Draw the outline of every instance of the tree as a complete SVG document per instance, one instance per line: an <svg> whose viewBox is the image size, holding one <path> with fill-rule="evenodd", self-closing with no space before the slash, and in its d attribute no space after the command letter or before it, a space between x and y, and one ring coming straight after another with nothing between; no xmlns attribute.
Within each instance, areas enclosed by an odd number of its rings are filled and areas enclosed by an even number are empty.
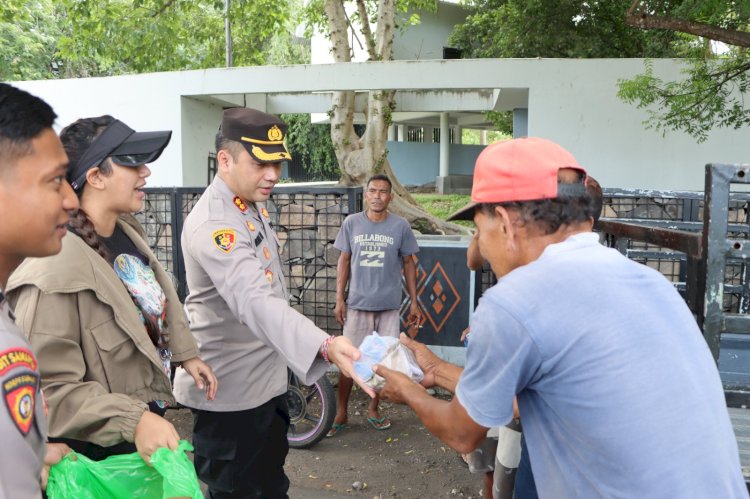
<svg viewBox="0 0 750 499"><path fill-rule="evenodd" d="M623 20L631 0L560 0L553 2L546 0L469 0L468 4L475 8L475 13L468 16L464 23L456 27L451 37L451 43L462 50L466 57L526 57L592 58L647 57L664 57L677 55L675 44L679 37L672 32L645 32L626 25Z"/></svg>
<svg viewBox="0 0 750 499"><path fill-rule="evenodd" d="M649 110L646 126L662 131L681 130L696 138L700 142L706 140L709 130L715 127L728 127L736 129L750 125L750 109L745 101L750 85L750 3L743 1L705 0L700 1L688 0L669 2L633 0L624 19L627 24L645 30L663 30L688 34L697 48L684 72L684 79L676 81L665 81L654 75L652 63L647 62L645 72L630 80L621 80L618 94L623 100ZM716 54L710 39L731 46L722 54Z"/></svg>
<svg viewBox="0 0 750 499"><path fill-rule="evenodd" d="M341 172L341 185L363 185L370 176L377 173L386 173L393 182L394 199L390 207L395 212L405 217L414 228L426 233L465 233L465 228L440 220L421 209L415 200L397 179L388 160L386 145L388 127L392 122L395 90L369 91L367 103L365 130L361 136L356 133L354 125L354 91L333 91L331 110L329 114L331 125L331 137ZM392 59L393 41L399 19L405 19L407 24L419 21L415 15L407 16L408 9L435 8L435 0L413 0L409 1L389 0L358 0L351 2L343 0L318 0L309 4L307 11L310 24L324 30L331 43L331 51L337 63L352 62L352 50L350 37L365 48L370 61L387 61ZM347 5L353 6L350 14L347 10Z"/></svg>
<svg viewBox="0 0 750 499"><path fill-rule="evenodd" d="M61 34L60 25L57 21L53 4L51 0L31 1L9 1L0 3L0 81L26 80L48 78L54 77L51 68L57 40Z"/></svg>
<svg viewBox="0 0 750 499"><path fill-rule="evenodd" d="M63 0L59 3L64 7L66 21L71 27L71 33L59 39L58 50L63 59L75 62L93 61L93 71L89 76L118 74L128 72L144 72L221 67L225 65L224 11L222 2L203 0L109 0L97 1ZM234 42L233 57L235 65L256 65L265 63L264 49L276 33L283 30L290 9L280 8L279 2L270 0L236 0L231 3L230 17Z"/></svg>

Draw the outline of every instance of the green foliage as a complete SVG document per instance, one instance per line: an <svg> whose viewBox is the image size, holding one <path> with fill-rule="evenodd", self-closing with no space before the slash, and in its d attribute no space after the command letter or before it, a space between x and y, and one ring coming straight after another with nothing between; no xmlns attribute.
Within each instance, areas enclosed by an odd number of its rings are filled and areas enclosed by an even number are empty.
<svg viewBox="0 0 750 499"><path fill-rule="evenodd" d="M714 54L707 38L701 38L691 35L681 35L690 40L693 46L702 47L700 52L694 51L691 59L682 73L684 78L676 81L666 81L655 75L652 63L646 62L645 72L627 80L620 80L618 96L625 101L647 110L649 117L644 123L647 127L665 132L682 130L703 143L713 127L724 127L738 129L750 125L750 108L746 102L750 85L750 47L729 47L727 51L719 55ZM648 13L685 22L701 23L739 32L747 32L750 27L750 2L728 2L721 0L686 0L668 3L653 0L644 4L641 10Z"/></svg>
<svg viewBox="0 0 750 499"><path fill-rule="evenodd" d="M286 140L287 146L295 159L299 159L306 171L322 179L329 178L334 174L338 174L339 168L331 140L330 125L312 125L308 114L285 114L280 117L289 125Z"/></svg>
<svg viewBox="0 0 750 499"><path fill-rule="evenodd" d="M443 195L439 194L430 194L416 193L412 195L420 206L427 212L436 217L443 220L456 211L470 202L470 195L450 194ZM453 223L469 227L475 227L472 221L459 221Z"/></svg>
<svg viewBox="0 0 750 499"><path fill-rule="evenodd" d="M584 0L561 0L553 2L546 0L468 0L468 5L475 7L476 12L454 30L450 43L463 50L466 57L549 57L572 58L666 57L675 55L678 36L670 32L647 32L624 25L624 17L631 0L588 1Z"/></svg>
<svg viewBox="0 0 750 499"><path fill-rule="evenodd" d="M462 144L469 145L480 145L480 130L463 128L462 131ZM491 144L499 141L511 139L513 135L494 130L489 130L487 133L487 144Z"/></svg>
<svg viewBox="0 0 750 499"><path fill-rule="evenodd" d="M647 62L645 72L629 80L620 80L618 96L626 102L634 104L639 108L647 109L649 117L644 124L649 128L659 130L665 133L670 130L682 130L702 142L706 140L709 130L714 127L725 127L737 129L750 125L750 112L744 100L750 86L750 55L746 54L718 61L702 59L696 60L683 71L685 78L677 81L665 81L653 74L653 64Z"/></svg>
<svg viewBox="0 0 750 499"><path fill-rule="evenodd" d="M50 78L54 77L50 67L56 47L56 41L61 32L52 0L21 1L17 0L6 0L0 4L0 81L26 80Z"/></svg>
<svg viewBox="0 0 750 499"><path fill-rule="evenodd" d="M62 58L74 64L83 63L92 75L108 75L129 72L143 72L220 67L225 65L225 43L223 2L204 0L62 0L58 3L64 8L64 21L72 29L59 40L58 49ZM231 3L230 15L233 43L233 61L235 66L263 64L265 50L275 34L282 30L288 18L289 9L280 8L279 2L268 0L236 0Z"/></svg>

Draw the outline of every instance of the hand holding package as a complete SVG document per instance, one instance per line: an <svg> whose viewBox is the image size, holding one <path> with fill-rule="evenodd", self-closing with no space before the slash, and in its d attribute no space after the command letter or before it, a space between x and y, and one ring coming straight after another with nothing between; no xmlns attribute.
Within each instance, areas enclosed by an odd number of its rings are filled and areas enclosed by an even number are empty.
<svg viewBox="0 0 750 499"><path fill-rule="evenodd" d="M361 359L354 363L355 372L366 384L378 392L384 385L386 380L373 372L373 365L381 365L389 369L403 373L419 384L425 376L417 363L412 352L400 342L398 338L383 336L374 331L371 335L366 336L359 348L362 355Z"/></svg>

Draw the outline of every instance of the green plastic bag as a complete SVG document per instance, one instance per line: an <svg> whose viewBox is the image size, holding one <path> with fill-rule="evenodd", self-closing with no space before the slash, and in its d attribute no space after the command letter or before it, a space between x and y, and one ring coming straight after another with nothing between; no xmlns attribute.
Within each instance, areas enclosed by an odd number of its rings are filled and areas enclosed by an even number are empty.
<svg viewBox="0 0 750 499"><path fill-rule="evenodd" d="M51 467L46 494L51 499L131 499L135 498L160 499L183 497L194 499L202 499L203 495L192 463L184 452L194 450L189 442L181 440L177 450L172 451L167 448L160 448L151 457L152 467L149 467L137 453L112 456L101 461L94 461L82 455L72 452L65 456L61 462Z"/></svg>

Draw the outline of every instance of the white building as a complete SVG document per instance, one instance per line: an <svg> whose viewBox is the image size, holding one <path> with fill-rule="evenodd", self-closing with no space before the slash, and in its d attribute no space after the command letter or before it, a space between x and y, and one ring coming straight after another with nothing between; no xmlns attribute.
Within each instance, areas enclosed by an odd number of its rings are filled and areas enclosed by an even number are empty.
<svg viewBox="0 0 750 499"><path fill-rule="evenodd" d="M224 107L245 105L275 113L328 111L331 90L397 89L397 112L448 113L449 118L470 127L471 115L486 110L526 110L528 135L550 138L567 148L607 187L702 190L705 162L750 162L749 130L714 130L703 144L680 132L663 135L642 126L647 113L617 99L617 81L643 71L642 59L563 60L559 59L484 59L405 61L217 69L81 79L18 82L13 83L47 100L59 115L60 127L80 117L112 114L136 129L173 129L172 142L153 169L152 186L205 186L207 155L213 148L213 138ZM438 176L437 144L391 144L391 161L403 183L415 183ZM654 60L654 73L665 79L680 77L681 62L672 60ZM453 154L448 173L471 174L474 160Z"/></svg>

